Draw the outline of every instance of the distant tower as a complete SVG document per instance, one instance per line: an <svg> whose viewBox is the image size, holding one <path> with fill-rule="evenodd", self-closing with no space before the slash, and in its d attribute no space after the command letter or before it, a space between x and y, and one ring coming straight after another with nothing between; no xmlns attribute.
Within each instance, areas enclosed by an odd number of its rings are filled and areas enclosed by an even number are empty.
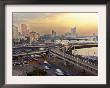
<svg viewBox="0 0 110 88"><path fill-rule="evenodd" d="M52 35L55 36L56 36L56 33L53 29L52 31Z"/></svg>
<svg viewBox="0 0 110 88"><path fill-rule="evenodd" d="M56 33L53 29L52 31L52 36L55 37L56 35Z"/></svg>
<svg viewBox="0 0 110 88"><path fill-rule="evenodd" d="M74 37L76 37L76 27L72 27L74 28L71 28L71 35Z"/></svg>
<svg viewBox="0 0 110 88"><path fill-rule="evenodd" d="M54 42L56 36L56 32L53 30L52 31L52 41Z"/></svg>

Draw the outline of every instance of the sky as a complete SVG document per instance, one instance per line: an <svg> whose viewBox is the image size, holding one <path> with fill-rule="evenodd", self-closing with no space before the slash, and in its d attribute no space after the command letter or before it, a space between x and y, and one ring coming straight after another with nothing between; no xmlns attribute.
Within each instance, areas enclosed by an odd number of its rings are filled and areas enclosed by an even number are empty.
<svg viewBox="0 0 110 88"><path fill-rule="evenodd" d="M59 35L61 35L67 32L71 32L71 28L76 26L77 34L82 35L92 35L93 33L97 34L98 30L98 13L39 13L35 12L31 13L25 12L27 13L20 12L22 13L18 12L20 13L13 13L13 25L17 26L19 29L20 32L20 26L23 22L23 24L27 24L29 30L32 31L39 32L37 33L44 34L50 34L52 30L57 31L55 32Z"/></svg>

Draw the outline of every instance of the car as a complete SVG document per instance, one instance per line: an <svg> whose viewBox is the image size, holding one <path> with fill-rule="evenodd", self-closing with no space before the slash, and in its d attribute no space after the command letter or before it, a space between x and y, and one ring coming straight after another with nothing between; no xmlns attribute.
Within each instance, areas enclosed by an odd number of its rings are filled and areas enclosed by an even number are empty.
<svg viewBox="0 0 110 88"><path fill-rule="evenodd" d="M31 57L34 57L34 55L31 55Z"/></svg>
<svg viewBox="0 0 110 88"><path fill-rule="evenodd" d="M56 69L55 71L56 75L60 76L64 76L64 74L60 69Z"/></svg>
<svg viewBox="0 0 110 88"><path fill-rule="evenodd" d="M14 62L14 65L21 65L21 63L19 62Z"/></svg>
<svg viewBox="0 0 110 88"><path fill-rule="evenodd" d="M35 55L35 57L41 57L41 55Z"/></svg>
<svg viewBox="0 0 110 88"><path fill-rule="evenodd" d="M38 61L39 59L34 58L35 61Z"/></svg>
<svg viewBox="0 0 110 88"><path fill-rule="evenodd" d="M47 65L48 67L52 67L51 66L45 59L44 64Z"/></svg>
<svg viewBox="0 0 110 88"><path fill-rule="evenodd" d="M52 67L51 64L47 63L49 64L44 64L50 68Z"/></svg>
<svg viewBox="0 0 110 88"><path fill-rule="evenodd" d="M40 48L40 50L46 50L44 48Z"/></svg>
<svg viewBox="0 0 110 88"><path fill-rule="evenodd" d="M28 62L26 61L24 61L23 64L28 64Z"/></svg>
<svg viewBox="0 0 110 88"><path fill-rule="evenodd" d="M51 69L47 66L44 66L44 67L46 70Z"/></svg>
<svg viewBox="0 0 110 88"><path fill-rule="evenodd" d="M44 64L48 64L48 63L45 59Z"/></svg>

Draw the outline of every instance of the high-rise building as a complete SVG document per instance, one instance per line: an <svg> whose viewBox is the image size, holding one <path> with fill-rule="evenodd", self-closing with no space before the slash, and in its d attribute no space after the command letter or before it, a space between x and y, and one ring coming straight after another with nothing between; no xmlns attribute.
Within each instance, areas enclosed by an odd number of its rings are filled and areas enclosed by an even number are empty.
<svg viewBox="0 0 110 88"><path fill-rule="evenodd" d="M17 27L14 25L12 25L12 32L13 38L14 40L18 39L19 36L18 27Z"/></svg>
<svg viewBox="0 0 110 88"><path fill-rule="evenodd" d="M39 40L40 38L40 34L38 32L36 35L36 39Z"/></svg>
<svg viewBox="0 0 110 88"><path fill-rule="evenodd" d="M72 27L74 28L71 28L71 33L73 37L76 37L76 27Z"/></svg>
<svg viewBox="0 0 110 88"><path fill-rule="evenodd" d="M71 31L64 34L64 37L69 38L76 38L77 36L76 31L76 27L72 27L74 28L71 28Z"/></svg>
<svg viewBox="0 0 110 88"><path fill-rule="evenodd" d="M30 35L29 29L27 30L26 31L26 37L29 37Z"/></svg>
<svg viewBox="0 0 110 88"><path fill-rule="evenodd" d="M56 33L53 29L52 31L52 37L51 35L52 39L51 39L54 43L54 41L56 37Z"/></svg>
<svg viewBox="0 0 110 88"><path fill-rule="evenodd" d="M40 34L35 32L30 32L30 43L35 42L39 40Z"/></svg>
<svg viewBox="0 0 110 88"><path fill-rule="evenodd" d="M21 24L21 31L23 36L26 36L27 30L27 25L25 24Z"/></svg>
<svg viewBox="0 0 110 88"><path fill-rule="evenodd" d="M18 34L18 39L25 39L25 35L24 37L20 31Z"/></svg>
<svg viewBox="0 0 110 88"><path fill-rule="evenodd" d="M30 32L30 39L31 41L35 41L36 37L36 32Z"/></svg>
<svg viewBox="0 0 110 88"><path fill-rule="evenodd" d="M55 38L56 34L56 33L53 29L52 31L52 37Z"/></svg>

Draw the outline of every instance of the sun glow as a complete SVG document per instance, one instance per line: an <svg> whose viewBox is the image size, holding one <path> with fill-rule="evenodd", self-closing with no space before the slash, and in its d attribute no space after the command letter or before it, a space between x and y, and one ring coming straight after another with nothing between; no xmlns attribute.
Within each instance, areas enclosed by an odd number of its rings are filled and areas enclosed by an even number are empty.
<svg viewBox="0 0 110 88"><path fill-rule="evenodd" d="M33 19L28 20L27 22L26 20L26 24L29 24L30 28L36 31L41 32L47 33L53 29L58 33L63 34L61 33L69 32L72 27L76 26L78 34L79 33L81 33L89 35L91 33L96 32L97 34L98 26L98 13L48 13L47 15L43 17L39 17L39 18L37 17ZM43 15L47 14L45 13L43 14L41 15ZM39 14L41 13L36 13Z"/></svg>

